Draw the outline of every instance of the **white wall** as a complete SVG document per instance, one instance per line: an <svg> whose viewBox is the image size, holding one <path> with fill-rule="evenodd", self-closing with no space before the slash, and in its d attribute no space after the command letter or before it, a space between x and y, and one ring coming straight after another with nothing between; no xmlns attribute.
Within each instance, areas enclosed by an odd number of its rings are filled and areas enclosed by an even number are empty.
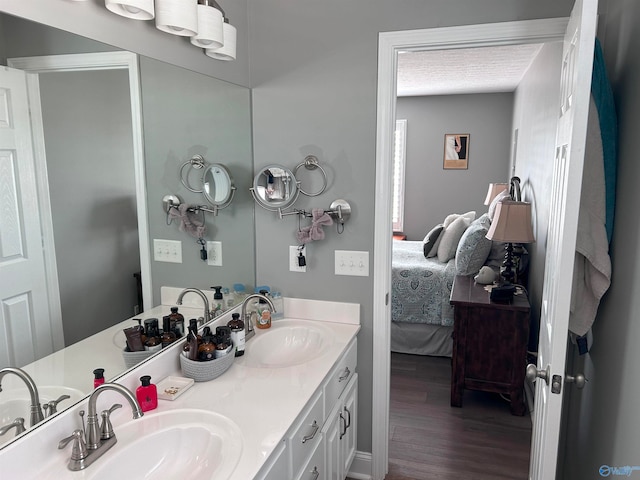
<svg viewBox="0 0 640 480"><path fill-rule="evenodd" d="M359 334L358 367L360 373L359 404L361 415L358 430L358 450L371 452L371 425L376 419L371 418L373 336L373 277L334 276L334 250L366 250L373 258L373 242L375 191L375 164L377 49L379 32L526 19L568 16L573 1L544 0L533 3L507 0L437 0L426 2L388 2L380 0L328 1L322 2L275 0L258 0L249 2L251 77L253 99L254 159L256 168L275 162L294 168L308 153L316 154L331 176L325 194L312 199L300 198L297 207L327 207L335 198L344 198L351 202L353 212L342 236L328 228L325 240L308 246L306 274L288 272L288 246L295 244L296 219L289 217L279 221L277 214L257 209L256 214L258 284L269 284L289 296L326 300L356 302L362 305L361 330Z"/></svg>
<svg viewBox="0 0 640 480"><path fill-rule="evenodd" d="M513 109L513 93L508 93L402 97L397 98L396 119L407 119L407 132L405 182L404 232L409 240L421 241L429 230L451 213L463 213L474 209L479 217L488 210L483 204L489 182L508 182L511 129ZM446 133L470 134L468 170L443 170L444 137Z"/></svg>

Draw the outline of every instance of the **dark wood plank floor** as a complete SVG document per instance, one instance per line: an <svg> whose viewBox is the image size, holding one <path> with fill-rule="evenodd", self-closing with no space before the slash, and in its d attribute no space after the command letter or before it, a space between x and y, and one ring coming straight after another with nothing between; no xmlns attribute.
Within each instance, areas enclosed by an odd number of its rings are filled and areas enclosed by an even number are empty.
<svg viewBox="0 0 640 480"><path fill-rule="evenodd" d="M498 395L484 392L465 391L462 408L450 407L450 386L451 362L450 358L420 356L392 353L391 366L389 464L389 472L385 480L488 480L527 479L530 452L531 420L529 414L522 417L510 415L508 402Z"/></svg>

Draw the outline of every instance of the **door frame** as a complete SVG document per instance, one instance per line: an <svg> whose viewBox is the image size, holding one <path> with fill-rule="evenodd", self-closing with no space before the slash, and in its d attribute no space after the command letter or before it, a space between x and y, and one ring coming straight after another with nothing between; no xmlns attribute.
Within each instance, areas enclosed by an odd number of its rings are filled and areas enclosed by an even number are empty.
<svg viewBox="0 0 640 480"><path fill-rule="evenodd" d="M131 108L134 172L135 182L143 305L153 305L153 293L151 275L151 257L149 235L143 132L140 75L137 55L130 52L101 52L82 54L70 54L12 58L8 59L8 66L34 74L53 72L95 71L100 70L127 70L129 79L129 92ZM46 158L40 108L32 110L31 114L38 117L40 127L33 131L38 188L44 194L39 196L42 218L49 219L43 222L43 244L45 251L45 262L47 274L47 284L52 291L57 291L57 310L60 311L59 288L55 255L53 230L46 164ZM39 97L38 78L27 76L27 86L30 99Z"/></svg>
<svg viewBox="0 0 640 480"><path fill-rule="evenodd" d="M389 396L390 370L390 295L392 227L391 218L391 174L393 151L393 132L395 124L396 100L397 56L399 51L441 50L446 49L495 46L532 43L558 42L563 40L568 18L545 19L485 24L380 33L378 45L378 70L375 207L374 242L373 342L372 419L383 419L372 422L372 479L382 480L388 471Z"/></svg>

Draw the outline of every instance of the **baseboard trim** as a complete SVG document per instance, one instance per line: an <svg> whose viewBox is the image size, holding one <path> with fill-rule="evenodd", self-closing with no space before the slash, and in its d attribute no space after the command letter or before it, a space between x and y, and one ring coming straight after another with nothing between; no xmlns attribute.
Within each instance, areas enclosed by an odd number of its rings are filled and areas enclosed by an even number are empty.
<svg viewBox="0 0 640 480"><path fill-rule="evenodd" d="M349 479L360 480L372 480L372 454L368 452L357 451L351 465L348 475Z"/></svg>

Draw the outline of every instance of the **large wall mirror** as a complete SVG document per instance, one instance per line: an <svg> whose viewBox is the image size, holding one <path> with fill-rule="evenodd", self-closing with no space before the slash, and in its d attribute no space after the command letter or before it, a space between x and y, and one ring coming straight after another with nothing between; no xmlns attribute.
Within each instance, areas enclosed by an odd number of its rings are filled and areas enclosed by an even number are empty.
<svg viewBox="0 0 640 480"><path fill-rule="evenodd" d="M56 265L62 315L62 332L52 332L57 341L44 336L38 341L54 345L53 349L69 347L134 316L136 310L146 310L160 304L160 290L162 286L209 288L215 285L230 286L240 282L251 288L255 284L254 203L249 192L253 175L250 91L246 88L149 58L140 56L138 61L145 189L147 210L145 218L140 219L136 199L133 130L127 71L109 69L90 71L42 73L38 77L43 123L42 142L46 155L48 184L44 191L50 198ZM209 163L222 165L229 171L237 188L232 204L216 215L205 214L207 231L204 239L222 242L222 266L210 266L200 258L200 246L195 239L180 231L175 223L168 224L162 200L168 194L178 195L186 203L203 204L203 196L189 191L180 183L179 166L195 155L201 155ZM7 65L8 58L116 51L114 47L43 25L0 13L0 63ZM181 241L182 263L155 262L153 258L153 239ZM86 365L85 396L92 388L92 369L100 365L100 347L91 358L75 359ZM146 267L140 259L139 236L140 221L147 229L150 257ZM146 270L148 290L144 307L138 287ZM106 371L107 381L115 378L125 371ZM34 378L36 385L49 385L50 379ZM0 395L0 411L3 404L4 390ZM9 341L1 348L12 349Z"/></svg>

